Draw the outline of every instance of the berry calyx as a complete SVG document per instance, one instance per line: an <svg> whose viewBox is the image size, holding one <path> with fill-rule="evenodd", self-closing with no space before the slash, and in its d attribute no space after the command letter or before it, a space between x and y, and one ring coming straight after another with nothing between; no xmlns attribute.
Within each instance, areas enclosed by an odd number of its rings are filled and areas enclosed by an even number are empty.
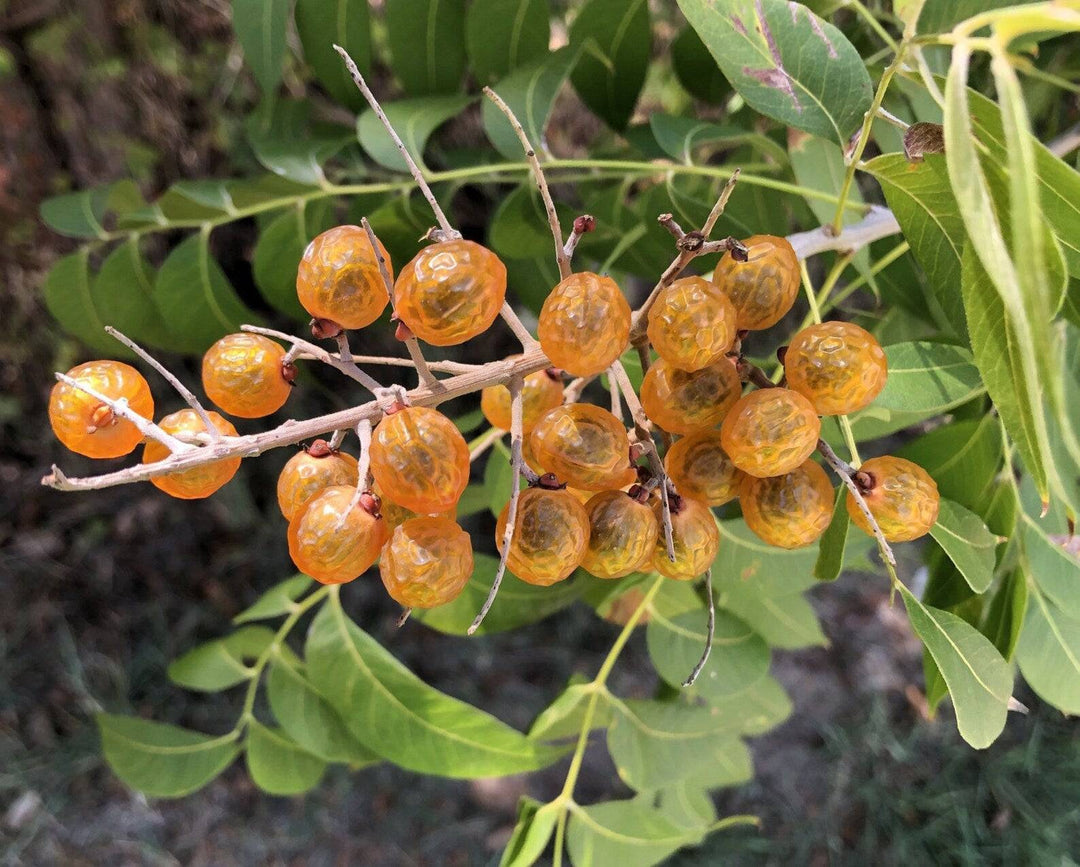
<svg viewBox="0 0 1080 867"><path fill-rule="evenodd" d="M520 493L514 529L507 557L507 566L512 573L526 583L542 586L547 586L566 579L581 563L589 539L589 520L584 507L574 495L565 489L549 489L541 487L530 487ZM510 503L501 511L496 528L496 544L501 554Z"/></svg>
<svg viewBox="0 0 1080 867"><path fill-rule="evenodd" d="M51 427L55 435L68 449L91 458L115 458L131 453L144 438L131 422L116 416L112 409L97 399L67 383L57 382L51 390L48 410ZM135 368L118 361L102 360L83 363L71 369L67 375L74 380L113 400L125 399L130 409L144 418L152 419L154 410L154 402L147 382Z"/></svg>
<svg viewBox="0 0 1080 867"><path fill-rule="evenodd" d="M563 390L561 378L554 369L536 371L524 378L521 391L523 422L523 433L528 434L544 414L562 404ZM509 389L503 385L495 385L484 388L481 393L481 409L485 417L492 426L509 432L511 426L511 397Z"/></svg>
<svg viewBox="0 0 1080 867"><path fill-rule="evenodd" d="M652 554L651 563L653 569L668 578L687 581L694 580L710 568L718 553L720 541L719 531L712 512L703 503L683 497L669 496L669 502L671 515L672 537L675 559L673 563L668 557L664 532L660 529ZM662 520L662 504L658 495L652 505L659 526Z"/></svg>
<svg viewBox="0 0 1080 867"><path fill-rule="evenodd" d="M538 338L544 352L554 365L576 376L592 376L605 370L623 353L629 338L631 312L629 303L613 279L590 272L579 272L566 277L551 290L541 309L538 322Z"/></svg>
<svg viewBox="0 0 1080 867"><path fill-rule="evenodd" d="M314 496L327 487L341 485L355 487L358 481L358 467L356 458L336 450L331 450L327 442L320 439L293 455L285 465L278 478L276 491L279 508L287 521L291 521L298 511Z"/></svg>
<svg viewBox="0 0 1080 867"><path fill-rule="evenodd" d="M584 504L589 522L589 535L587 548L581 561L581 567L599 579L611 579L623 577L643 568L650 560L658 532L657 518L650 507L627 493L615 490L597 492Z"/></svg>
<svg viewBox="0 0 1080 867"><path fill-rule="evenodd" d="M679 439L668 450L664 459L665 470L671 482L682 496L705 503L710 506L720 506L738 497L739 484L744 475L733 463L723 448L721 430L711 429L690 434Z"/></svg>
<svg viewBox="0 0 1080 867"><path fill-rule="evenodd" d="M791 471L803 463L814 451L820 435L820 421L811 403L799 393L783 388L763 388L748 393L739 400L727 415L721 427L721 442L732 462L744 472L757 477L777 476Z"/></svg>
<svg viewBox="0 0 1080 867"><path fill-rule="evenodd" d="M807 460L797 468L781 476L766 478L743 476L739 495L745 524L760 538L768 544L787 549L799 548L811 544L821 536L830 523L834 502L834 491L824 470L812 460Z"/></svg>
<svg viewBox="0 0 1080 867"><path fill-rule="evenodd" d="M333 337L343 329L356 329L366 327L378 318L389 302L375 252L363 228L344 224L317 235L307 247L300 262L297 274L297 293L299 302L314 319L312 330L316 337ZM392 275L389 255L378 241L378 249Z"/></svg>
<svg viewBox="0 0 1080 867"><path fill-rule="evenodd" d="M552 409L539 420L529 436L532 456L545 472L552 473L563 483L575 488L594 491L625 487L636 479L636 472L629 463L629 442L624 425L608 411L590 404L573 403Z"/></svg>
<svg viewBox="0 0 1080 867"><path fill-rule="evenodd" d="M714 427L722 421L742 395L742 383L734 364L727 357L699 370L689 371L674 368L662 358L650 367L643 380L640 393L642 407L649 419L670 433L685 434Z"/></svg>
<svg viewBox="0 0 1080 867"><path fill-rule="evenodd" d="M768 235L754 235L743 242L748 250L747 261L741 261L728 250L720 260L714 272L713 281L727 296L736 310L738 329L761 330L774 326L791 308L798 294L800 279L799 262L794 250L785 238Z"/></svg>
<svg viewBox="0 0 1080 867"><path fill-rule="evenodd" d="M223 459L189 469L150 478L151 483L170 496L181 499L201 499L211 495L232 479L241 463L241 457ZM184 409L164 417L157 423L164 431L183 440L206 432L206 428L198 414L193 409ZM168 457L169 451L165 446L154 440L147 440L142 457L143 464L153 463ZM219 414L211 410L207 414L217 430L224 436L236 436L237 432L234 426Z"/></svg>
<svg viewBox="0 0 1080 867"><path fill-rule="evenodd" d="M283 364L285 351L278 343L261 335L246 333L237 333L224 336L214 343L204 355L202 365L202 379L204 390L211 401L226 413L240 418L260 418L275 412L283 406L291 392L291 385L284 375Z"/></svg>
<svg viewBox="0 0 1080 867"><path fill-rule="evenodd" d="M923 468L908 460L892 456L882 456L867 460L860 467L856 479L868 507L886 539L891 542L911 541L925 535L938 519L940 498L936 482ZM849 491L846 501L847 510L853 523L866 533L873 534L869 522Z"/></svg>
<svg viewBox="0 0 1080 867"><path fill-rule="evenodd" d="M839 415L851 413L868 406L877 396L885 385L887 377L887 360L883 350L871 334L855 324L841 321L832 321L809 326L795 335L783 356L783 361L788 387L808 398L819 415Z"/></svg>
<svg viewBox="0 0 1080 867"><path fill-rule="evenodd" d="M734 343L736 335L736 310L725 294L714 284L697 275L680 279L661 290L649 312L647 333L650 342L662 359L674 368L689 371L699 370L722 359Z"/></svg>
<svg viewBox="0 0 1080 867"><path fill-rule="evenodd" d="M445 604L456 598L466 586L473 570L473 554L469 535L453 520L440 517L417 517L406 521L394 529L382 550L379 566L380 576L389 595L403 607L425 609Z"/></svg>
<svg viewBox="0 0 1080 867"><path fill-rule="evenodd" d="M339 584L351 581L358 577L374 563L387 536L386 523L370 512L367 504L357 500L355 486L331 486L316 495L295 515L288 528L288 540L290 555L298 570L324 584Z"/></svg>

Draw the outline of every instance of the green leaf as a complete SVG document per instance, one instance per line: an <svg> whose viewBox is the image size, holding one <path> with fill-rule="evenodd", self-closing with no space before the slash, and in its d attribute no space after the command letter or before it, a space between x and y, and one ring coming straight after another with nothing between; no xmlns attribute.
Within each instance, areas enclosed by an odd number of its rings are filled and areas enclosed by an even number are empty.
<svg viewBox="0 0 1080 867"><path fill-rule="evenodd" d="M794 709L793 703L781 684L769 674L747 689L732 696L716 702L713 707L721 715L716 724L718 728L726 728L733 725L740 735L754 736L763 734L778 726L789 718Z"/></svg>
<svg viewBox="0 0 1080 867"><path fill-rule="evenodd" d="M91 295L96 305L98 319L105 324L113 326L143 346L168 350L176 345L154 302L153 291L155 272L140 253L137 239L132 237L116 247L103 261L91 287ZM115 347L119 350L120 344L114 340Z"/></svg>
<svg viewBox="0 0 1080 867"><path fill-rule="evenodd" d="M1025 571L1038 586L1040 591L1072 618L1080 620L1080 595L1076 592L1080 584L1080 559L1066 551L1062 545L1050 538L1041 521L1034 518L1026 511L1021 513L1018 528Z"/></svg>
<svg viewBox="0 0 1080 867"><path fill-rule="evenodd" d="M572 863L577 867L595 867L599 865L618 865L622 867L652 867L683 846L700 841L705 833L701 830L681 828L660 812L635 801L612 801L584 807L573 806L567 830L567 846Z"/></svg>
<svg viewBox="0 0 1080 867"><path fill-rule="evenodd" d="M953 500L969 509L985 516L988 496L1003 461L1003 448L1001 428L997 418L990 412L977 419L958 421L936 428L896 451L897 455L921 465L936 482L941 496Z"/></svg>
<svg viewBox="0 0 1080 867"><path fill-rule="evenodd" d="M265 93L273 93L281 80L286 38L286 32L290 8L289 0L232 0L233 26L242 48L246 60Z"/></svg>
<svg viewBox="0 0 1080 867"><path fill-rule="evenodd" d="M217 738L174 726L126 716L99 713L94 717L101 735L104 757L112 769L123 782L146 795L153 797L179 797L198 790L218 775L233 761L240 748L236 731Z"/></svg>
<svg viewBox="0 0 1080 867"><path fill-rule="evenodd" d="M742 587L753 593L769 596L779 596L800 592L814 585L813 569L817 559L816 546L787 550L768 545L750 531L742 519L718 521L721 538L720 550L713 568L714 586L718 593L738 593Z"/></svg>
<svg viewBox="0 0 1080 867"><path fill-rule="evenodd" d="M474 100L471 96L445 96L418 97L386 104L384 108L387 117L418 165L423 166L423 153L427 140L436 129L452 117L458 115ZM357 120L357 133L361 146L377 163L391 169L404 172L408 170L407 164L381 122L372 110L366 110Z"/></svg>
<svg viewBox="0 0 1080 867"><path fill-rule="evenodd" d="M925 0L917 22L917 33L922 34L933 34L946 33L959 23L980 13L1009 6L1018 6L1039 1L1037 0Z"/></svg>
<svg viewBox="0 0 1080 867"><path fill-rule="evenodd" d="M1021 673L1035 692L1043 699L1068 714L1080 714L1080 621L1071 617L1042 593L1036 582L1029 576L1028 582L1029 598L1025 620L1017 648L1017 658Z"/></svg>
<svg viewBox="0 0 1080 867"><path fill-rule="evenodd" d="M597 697L597 705L594 709L591 730L605 728L609 725L612 717L611 708L605 693L597 693L590 684L580 683L571 683L536 719L529 731L529 737L543 741L556 741L566 738L576 738L583 726L585 712L591 696L595 693Z"/></svg>
<svg viewBox="0 0 1080 867"><path fill-rule="evenodd" d="M488 495L488 507L492 515L497 518L510 499L512 488L512 480L513 474L510 462L509 450L501 442L497 442L489 454L484 473L484 487Z"/></svg>
<svg viewBox="0 0 1080 867"><path fill-rule="evenodd" d="M843 146L859 126L872 101L872 86L864 62L844 34L802 5L781 0L679 0L679 6L729 80L752 108L787 125Z"/></svg>
<svg viewBox="0 0 1080 867"><path fill-rule="evenodd" d="M273 219L261 233L252 255L252 264L255 280L263 296L276 309L295 319L304 320L310 317L297 300L296 276L300 261L307 246L314 237L334 225L334 217L331 209L324 200L307 204L301 202Z"/></svg>
<svg viewBox="0 0 1080 867"><path fill-rule="evenodd" d="M973 747L981 749L990 745L1004 728L1012 684L1011 670L992 643L974 628L954 614L924 605L902 585L897 585L904 600L913 629L926 646L945 679L955 709L960 735Z"/></svg>
<svg viewBox="0 0 1080 867"><path fill-rule="evenodd" d="M457 519L461 519L478 513L487 509L489 501L488 493L482 484L469 484L463 493L457 504Z"/></svg>
<svg viewBox="0 0 1080 867"><path fill-rule="evenodd" d="M391 68L407 92L415 95L459 92L464 75L466 59L465 36L465 0L395 0L385 7L388 46L392 59Z"/></svg>
<svg viewBox="0 0 1080 867"><path fill-rule="evenodd" d="M504 258L516 259L553 258L553 243L544 207L533 184L526 184L515 189L503 198L491 220L488 231L488 241L491 248ZM555 206L563 225L572 224L573 216L569 208Z"/></svg>
<svg viewBox="0 0 1080 867"><path fill-rule="evenodd" d="M267 590L249 607L233 618L233 624L239 624L254 621L274 618L287 613L291 610L293 603L301 597L312 585L312 579L305 575L297 574Z"/></svg>
<svg viewBox="0 0 1080 867"><path fill-rule="evenodd" d="M1029 595L1027 582L1022 571L1017 568L1005 576L993 596L981 630L994 644L1007 661L1012 661L1021 632L1028 604Z"/></svg>
<svg viewBox="0 0 1080 867"><path fill-rule="evenodd" d="M519 803L515 827L499 862L499 867L530 867L537 862L543 853L554 831L559 812L550 804L542 805L534 799L523 795Z"/></svg>
<svg viewBox="0 0 1080 867"><path fill-rule="evenodd" d="M297 0L294 12L295 22L306 60L313 70L317 79L334 99L355 111L366 104L333 46L338 45L346 49L363 74L367 74L371 64L371 43L369 6L366 0Z"/></svg>
<svg viewBox="0 0 1080 867"><path fill-rule="evenodd" d="M803 595L797 593L778 596L767 596L754 589L752 581L741 585L734 583L727 584L719 594L717 604L733 613L743 620L771 646L784 649L797 649L814 646L826 646L828 641L821 629L817 614Z"/></svg>
<svg viewBox="0 0 1080 867"><path fill-rule="evenodd" d="M326 184L321 164L355 139L353 129L335 124L317 122L311 118L312 105L307 101L282 98L262 106L259 111L252 113L245 122L247 138L257 160L277 177L310 187Z"/></svg>
<svg viewBox="0 0 1080 867"><path fill-rule="evenodd" d="M474 0L468 8L465 24L466 48L470 66L475 77L481 84L490 84L533 59L547 55L550 35L549 9L547 0Z"/></svg>
<svg viewBox="0 0 1080 867"><path fill-rule="evenodd" d="M541 746L488 714L440 692L423 683L371 637L348 619L335 596L314 619L308 635L306 656L310 681L341 715L353 736L384 758L412 771L456 778L476 778L512 774L544 767L557 759L562 751Z"/></svg>
<svg viewBox="0 0 1080 867"><path fill-rule="evenodd" d="M39 209L42 220L54 231L62 235L79 238L103 238L107 236L106 223L110 215L120 216L142 205L141 195L133 181L126 180L77 192L58 195L44 200Z"/></svg>
<svg viewBox="0 0 1080 867"><path fill-rule="evenodd" d="M43 290L45 304L51 314L67 332L75 336L88 346L98 351L115 355L127 355L122 346L105 332L96 301L91 289L88 250L84 248L74 253L58 259L50 269L44 281Z"/></svg>
<svg viewBox="0 0 1080 867"><path fill-rule="evenodd" d="M247 767L253 782L262 790L273 795L294 795L309 791L319 783L326 769L326 763L299 746L281 730L268 728L254 720L249 720L245 745Z"/></svg>
<svg viewBox="0 0 1080 867"><path fill-rule="evenodd" d="M995 556L998 540L988 529L980 517L959 504L942 498L938 520L929 532L953 562L973 591L982 594L989 588L994 576Z"/></svg>
<svg viewBox="0 0 1080 867"><path fill-rule="evenodd" d="M731 86L717 66L707 48L692 27L686 26L670 45L670 56L673 70L680 84L693 96L703 101L716 105L723 103L732 92Z"/></svg>
<svg viewBox="0 0 1080 867"><path fill-rule="evenodd" d="M718 817L712 798L707 790L692 783L683 782L660 790L656 797L656 808L666 817L679 827L690 829L699 829L708 828L716 823Z"/></svg>
<svg viewBox="0 0 1080 867"><path fill-rule="evenodd" d="M211 692L223 690L250 679L254 672L246 663L257 659L274 640L274 634L270 629L260 626L244 626L225 638L213 640L194 648L172 662L168 668L168 676L174 683L192 690Z"/></svg>
<svg viewBox="0 0 1080 867"><path fill-rule="evenodd" d="M837 490L833 514L829 525L819 541L818 556L813 568L813 575L816 580L826 582L835 581L841 573L850 521L846 508L846 488L842 484Z"/></svg>
<svg viewBox="0 0 1080 867"><path fill-rule="evenodd" d="M652 37L647 0L588 0L579 9L569 29L570 45L584 50L571 75L574 87L586 106L617 131L625 130L645 80L650 57Z"/></svg>
<svg viewBox="0 0 1080 867"><path fill-rule="evenodd" d="M688 165L705 162L708 155L715 151L731 149L746 143L762 154L782 163L787 161L787 154L783 148L765 135L748 131L734 125L722 125L692 118L659 113L650 115L649 123L658 145L673 159ZM706 214L712 205L705 205Z"/></svg>

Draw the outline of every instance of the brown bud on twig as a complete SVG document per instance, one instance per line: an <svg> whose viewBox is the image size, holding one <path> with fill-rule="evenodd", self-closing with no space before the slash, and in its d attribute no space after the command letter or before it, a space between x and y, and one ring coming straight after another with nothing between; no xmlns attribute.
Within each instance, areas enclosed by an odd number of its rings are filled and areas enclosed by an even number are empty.
<svg viewBox="0 0 1080 867"><path fill-rule="evenodd" d="M859 470L852 475L852 479L862 494L865 495L871 492L875 486L876 482L874 476L870 473L865 471Z"/></svg>
<svg viewBox="0 0 1080 867"><path fill-rule="evenodd" d="M338 323L328 319L315 318L310 321L311 334L317 339L322 339L335 338L342 333L343 329Z"/></svg>
<svg viewBox="0 0 1080 867"><path fill-rule="evenodd" d="M593 231L596 225L596 221L594 217L586 214L576 217L573 224L573 232L579 235Z"/></svg>
<svg viewBox="0 0 1080 867"><path fill-rule="evenodd" d="M415 336L407 324L399 320L395 330L395 338L400 341L404 342L414 338Z"/></svg>
<svg viewBox="0 0 1080 867"><path fill-rule="evenodd" d="M320 438L315 440L309 445L305 449L308 455L315 458L322 458L330 456L338 451L332 448L326 440Z"/></svg>
<svg viewBox="0 0 1080 867"><path fill-rule="evenodd" d="M636 484L631 486L627 493L630 498L642 504L647 504L650 496L649 490L640 484Z"/></svg>
<svg viewBox="0 0 1080 867"><path fill-rule="evenodd" d="M375 518L381 518L381 501L377 496L370 492L363 492L359 498L359 506Z"/></svg>
<svg viewBox="0 0 1080 867"><path fill-rule="evenodd" d="M281 375L285 382L294 387L298 373L298 367L291 361L285 361L283 360L281 364Z"/></svg>
<svg viewBox="0 0 1080 867"><path fill-rule="evenodd" d="M702 232L695 230L684 234L678 240L676 244L677 249L683 252L695 252L701 249L705 243L706 239Z"/></svg>
<svg viewBox="0 0 1080 867"><path fill-rule="evenodd" d="M554 473L545 473L538 478L535 484L537 487L550 490L557 490L565 488L567 486L560 482Z"/></svg>
<svg viewBox="0 0 1080 867"><path fill-rule="evenodd" d="M551 379L556 382L561 382L563 378L563 372L560 368L552 367L544 369L544 373Z"/></svg>

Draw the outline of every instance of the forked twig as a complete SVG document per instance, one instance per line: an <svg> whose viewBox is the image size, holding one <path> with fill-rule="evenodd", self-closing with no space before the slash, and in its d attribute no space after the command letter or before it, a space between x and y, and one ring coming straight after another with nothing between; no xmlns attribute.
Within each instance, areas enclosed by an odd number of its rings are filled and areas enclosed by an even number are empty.
<svg viewBox="0 0 1080 867"><path fill-rule="evenodd" d="M712 574L711 568L705 572L705 584L707 599L707 607L708 615L706 640L702 656L682 685L688 687L694 684L707 663L713 646L715 629L715 609L712 584Z"/></svg>
<svg viewBox="0 0 1080 867"><path fill-rule="evenodd" d="M372 377L357 366L351 354L348 350L347 337L345 338L346 356L335 355L304 339L268 328L245 324L240 326L241 331L253 333L275 338L289 342L303 351L303 356L326 364L357 382L374 395L383 391L384 387ZM344 332L338 335L339 347Z"/></svg>

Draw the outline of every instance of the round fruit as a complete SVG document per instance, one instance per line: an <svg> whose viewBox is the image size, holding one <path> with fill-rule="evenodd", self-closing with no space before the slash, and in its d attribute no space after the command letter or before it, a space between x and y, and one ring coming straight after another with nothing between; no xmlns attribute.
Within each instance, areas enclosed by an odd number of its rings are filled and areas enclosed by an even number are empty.
<svg viewBox="0 0 1080 867"><path fill-rule="evenodd" d="M636 480L636 473L629 461L629 441L623 424L608 411L590 404L576 403L558 407L545 414L537 423L529 437L533 456L545 472L555 473L559 481L578 489L597 491L624 487Z"/></svg>
<svg viewBox="0 0 1080 867"><path fill-rule="evenodd" d="M538 335L542 349L553 364L576 376L591 376L606 370L621 354L626 347L629 337L631 314L629 304L614 280L588 271L569 275L553 288L544 302L539 316Z"/></svg>
<svg viewBox="0 0 1080 867"><path fill-rule="evenodd" d="M651 557L658 533L658 523L652 509L629 494L618 490L608 490L594 494L585 505L589 523L589 541L580 565L587 571L598 578L607 579L623 577L644 567Z"/></svg>
<svg viewBox="0 0 1080 867"><path fill-rule="evenodd" d="M680 279L661 290L648 314L648 338L660 357L675 369L695 371L719 361L732 346L736 337L736 311L731 302L716 285L697 275Z"/></svg>
<svg viewBox="0 0 1080 867"><path fill-rule="evenodd" d="M812 460L807 460L797 468L781 476L769 478L744 477L740 487L740 502L746 524L757 536L770 545L788 549L803 547L816 541L830 524L834 503L834 491L824 470Z"/></svg>
<svg viewBox="0 0 1080 867"><path fill-rule="evenodd" d="M650 367L643 380L640 392L641 404L648 418L669 433L686 434L714 427L721 422L742 395L742 383L734 365L729 359L723 358L711 365L692 372L673 368L662 358Z"/></svg>
<svg viewBox="0 0 1080 867"><path fill-rule="evenodd" d="M523 433L527 434L532 430L539 418L552 409L563 404L563 389L560 375L553 368L532 373L524 378L521 392L523 419ZM511 397L509 389L503 385L495 385L483 389L481 393L481 408L485 417L492 426L507 431L511 429Z"/></svg>
<svg viewBox="0 0 1080 867"><path fill-rule="evenodd" d="M150 478L151 483L171 496L182 499L201 499L209 496L231 480L241 463L241 457L223 459L189 469ZM193 409L184 409L164 417L158 424L165 432L183 439L187 436L204 433L206 428L198 414ZM143 454L143 464L155 463L169 456L169 450L156 440L147 440ZM237 436L237 431L231 423L214 411L208 411L208 415L219 433L226 436Z"/></svg>
<svg viewBox="0 0 1080 867"><path fill-rule="evenodd" d="M282 367L285 351L279 344L263 336L249 333L237 333L224 336L212 345L203 357L202 378L204 390L211 401L228 414L243 418L260 418L272 413L284 406L292 387L283 375Z"/></svg>
<svg viewBox="0 0 1080 867"><path fill-rule="evenodd" d="M547 586L566 579L581 563L589 539L589 521L584 507L575 496L564 489L553 490L537 487L531 487L522 491L519 498L514 529L507 558L507 565L511 572L526 583L542 586ZM496 529L496 544L501 554L509 507L509 502L499 516Z"/></svg>
<svg viewBox="0 0 1080 867"><path fill-rule="evenodd" d="M798 294L800 282L799 260L789 242L781 237L766 235L754 235L743 242L748 249L748 261L739 262L728 251L720 260L714 272L713 280L731 301L737 312L737 325L738 329L761 330L774 326L791 308Z"/></svg>
<svg viewBox="0 0 1080 867"><path fill-rule="evenodd" d="M389 595L403 607L425 609L442 605L455 599L467 584L473 570L473 557L470 538L453 520L439 517L419 517L408 520L394 529L382 551L379 567L382 580Z"/></svg>
<svg viewBox="0 0 1080 867"><path fill-rule="evenodd" d="M331 486L316 495L295 515L288 528L289 551L295 565L303 573L324 584L340 584L356 579L374 563L387 536L386 522L373 516L356 498L356 488L351 486Z"/></svg>
<svg viewBox="0 0 1080 867"><path fill-rule="evenodd" d="M130 454L143 439L143 435L130 421L117 417L111 409L96 398L64 382L58 382L52 388L48 410L51 427L59 440L71 451L93 458L112 458ZM135 368L121 362L103 360L83 363L71 369L67 375L111 400L125 399L131 410L147 419L153 418L154 404L147 382Z"/></svg>
<svg viewBox="0 0 1080 867"><path fill-rule="evenodd" d="M679 439L667 451L664 461L666 472L680 495L713 506L723 505L738 496L738 485L744 475L732 462L723 448L721 431L714 429L691 433Z"/></svg>
<svg viewBox="0 0 1080 867"><path fill-rule="evenodd" d="M297 271L297 293L300 304L314 319L327 319L347 329L363 328L376 320L388 304L389 298L380 271L376 254L364 229L350 224L330 229L314 238L305 250ZM385 260L388 271L392 274L390 258L382 244L377 241L379 251Z"/></svg>
<svg viewBox="0 0 1080 867"><path fill-rule="evenodd" d="M720 542L719 531L712 513L707 506L697 501L682 497L670 497L672 534L675 562L668 558L665 536L662 527L662 505L659 498L653 501L653 509L660 527L651 558L652 568L666 577L677 580L693 580L709 569L716 558Z"/></svg>
<svg viewBox="0 0 1080 867"><path fill-rule="evenodd" d="M383 492L376 481L372 486L372 492L379 500L379 511L382 518L386 523L390 533L399 526L414 518L425 516L425 513L418 513L395 502ZM446 510L436 513L432 516L448 519L453 522L456 518L456 508L452 507Z"/></svg>
<svg viewBox="0 0 1080 867"><path fill-rule="evenodd" d="M742 397L725 418L721 428L723 447L736 467L753 476L768 477L782 475L801 465L815 450L820 434L820 420L809 401L798 393L782 388L766 388L753 391Z"/></svg>
<svg viewBox="0 0 1080 867"><path fill-rule="evenodd" d="M493 252L474 242L460 239L431 244L423 249L402 269L395 284L394 299L396 314L417 338L435 346L446 346L459 344L486 331L498 316L504 302L507 278L505 265Z"/></svg>
<svg viewBox="0 0 1080 867"><path fill-rule="evenodd" d="M891 542L909 541L924 536L937 521L940 499L936 483L924 469L911 461L891 456L883 456L866 460L861 466L856 477L857 484L862 477L870 483L862 495L886 539ZM846 501L847 510L854 524L868 534L873 534L870 525L849 491Z"/></svg>
<svg viewBox="0 0 1080 867"><path fill-rule="evenodd" d="M378 487L396 503L418 513L427 514L445 511L454 507L468 483L470 468L469 449L462 435L450 420L434 409L409 406L387 416L375 428L370 451L371 472Z"/></svg>
<svg viewBox="0 0 1080 867"><path fill-rule="evenodd" d="M794 337L783 356L788 387L808 397L819 415L839 415L854 412L869 405L884 387L887 376L887 362L885 354L875 338L868 332L855 324L839 321L831 321L806 327Z"/></svg>
<svg viewBox="0 0 1080 867"><path fill-rule="evenodd" d="M355 487L358 481L358 467L356 457L337 451L332 451L324 440L316 440L309 447L298 452L286 463L279 476L277 484L277 498L280 510L287 521L291 521L297 512L314 496L327 487L341 485Z"/></svg>

